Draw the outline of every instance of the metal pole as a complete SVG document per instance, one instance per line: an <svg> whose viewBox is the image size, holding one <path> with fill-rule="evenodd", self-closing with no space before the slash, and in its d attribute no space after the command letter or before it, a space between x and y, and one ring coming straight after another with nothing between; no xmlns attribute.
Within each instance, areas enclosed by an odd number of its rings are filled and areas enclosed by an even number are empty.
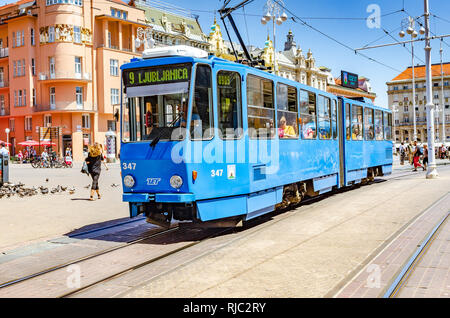
<svg viewBox="0 0 450 318"><path fill-rule="evenodd" d="M413 42L411 42L412 54L412 80L413 104L413 141L417 141L417 137L416 120L416 113L415 92L415 74L414 55L414 46Z"/></svg>
<svg viewBox="0 0 450 318"><path fill-rule="evenodd" d="M426 176L427 179L430 179L438 177L438 173L436 168L435 153L435 142L434 119L434 106L432 98L432 83L431 60L431 47L429 33L430 33L429 24L429 0L424 0L424 4L425 32L426 43L425 47L426 69L426 94L427 102L426 106L427 112L427 122L428 144L428 160L429 158L428 170Z"/></svg>
<svg viewBox="0 0 450 318"><path fill-rule="evenodd" d="M442 40L441 38L440 49L441 71L441 97L442 117L442 125L441 138L441 142L444 143L446 142L445 119L445 113L444 94L444 80L443 61L443 55Z"/></svg>
<svg viewBox="0 0 450 318"><path fill-rule="evenodd" d="M274 53L273 57L274 67L274 73L276 76L278 72L278 68L276 62L276 42L275 25L275 16L274 14L272 18L273 24L273 43Z"/></svg>

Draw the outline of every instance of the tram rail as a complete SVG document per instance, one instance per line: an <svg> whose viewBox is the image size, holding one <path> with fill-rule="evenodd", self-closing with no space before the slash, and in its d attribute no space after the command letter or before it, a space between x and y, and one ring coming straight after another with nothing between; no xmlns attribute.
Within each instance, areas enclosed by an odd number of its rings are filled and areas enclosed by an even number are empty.
<svg viewBox="0 0 450 318"><path fill-rule="evenodd" d="M397 297L402 289L406 284L408 280L411 276L417 266L426 254L433 243L443 225L447 222L449 218L450 212L448 212L444 218L436 225L422 243L418 247L414 253L406 263L401 270L393 282L388 288L382 298L393 298Z"/></svg>

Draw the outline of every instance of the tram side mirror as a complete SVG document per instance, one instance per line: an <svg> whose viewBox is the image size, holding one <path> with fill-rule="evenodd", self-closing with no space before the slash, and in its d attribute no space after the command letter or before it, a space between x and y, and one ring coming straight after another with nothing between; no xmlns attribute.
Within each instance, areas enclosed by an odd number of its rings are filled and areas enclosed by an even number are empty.
<svg viewBox="0 0 450 318"><path fill-rule="evenodd" d="M119 120L119 110L117 109L114 114L115 121L118 122Z"/></svg>

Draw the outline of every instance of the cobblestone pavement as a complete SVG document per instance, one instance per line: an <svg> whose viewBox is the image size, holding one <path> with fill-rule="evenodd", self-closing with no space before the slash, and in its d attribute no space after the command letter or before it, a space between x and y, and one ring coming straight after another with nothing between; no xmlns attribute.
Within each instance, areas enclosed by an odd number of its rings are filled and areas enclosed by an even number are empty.
<svg viewBox="0 0 450 318"><path fill-rule="evenodd" d="M18 197L4 198L0 199L0 252L32 242L60 236L75 229L105 221L128 217L128 205L122 202L121 197L122 191L119 164L108 164L109 172L103 168L99 183L102 200L89 201L90 188L84 188L90 185L92 181L87 175L80 173L82 164L78 163L71 169L64 168L56 169L34 169L28 164L10 164L10 182L16 183L23 182L27 187L36 186L44 186L50 189L59 185L73 187L77 190L71 195L67 192L56 194L39 195L23 198ZM112 187L114 183L118 187Z"/></svg>

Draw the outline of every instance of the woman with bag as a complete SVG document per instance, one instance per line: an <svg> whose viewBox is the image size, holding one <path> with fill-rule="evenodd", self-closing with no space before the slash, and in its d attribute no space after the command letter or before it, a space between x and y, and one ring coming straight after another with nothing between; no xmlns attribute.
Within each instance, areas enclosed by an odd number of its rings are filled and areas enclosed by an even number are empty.
<svg viewBox="0 0 450 318"><path fill-rule="evenodd" d="M99 192L98 182L101 171L101 163L105 164L106 171L108 168L104 162L103 152L102 148L100 144L96 142L93 146L89 146L88 155L85 161L87 165L89 174L91 175L93 181L91 188L90 200L93 201L95 192L97 192L98 199L102 198Z"/></svg>

